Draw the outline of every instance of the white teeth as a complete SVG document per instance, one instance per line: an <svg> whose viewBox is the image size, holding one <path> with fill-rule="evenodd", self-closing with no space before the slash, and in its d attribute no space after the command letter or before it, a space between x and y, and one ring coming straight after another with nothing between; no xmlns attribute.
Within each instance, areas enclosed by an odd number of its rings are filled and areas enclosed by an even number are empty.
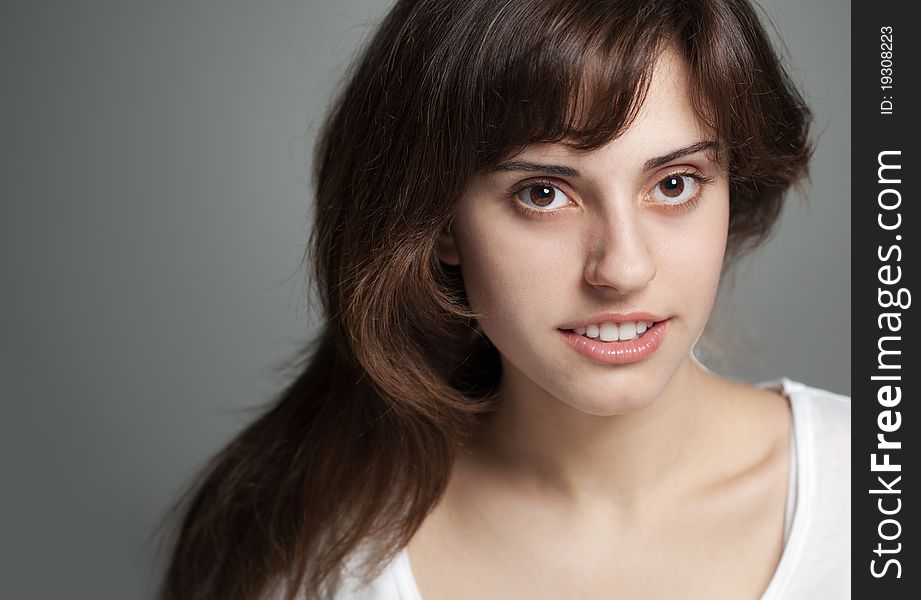
<svg viewBox="0 0 921 600"><path fill-rule="evenodd" d="M574 328L573 331L578 334L594 339L599 339L604 342L625 341L633 340L642 335L655 323L652 321L627 321L619 324L612 322L607 322Z"/></svg>
<svg viewBox="0 0 921 600"><path fill-rule="evenodd" d="M623 322L619 327L619 340L629 340L635 338L637 334L637 328L635 322Z"/></svg>
<svg viewBox="0 0 921 600"><path fill-rule="evenodd" d="M616 341L619 339L619 332L618 327L615 323L605 322L600 325L600 339L605 342Z"/></svg>

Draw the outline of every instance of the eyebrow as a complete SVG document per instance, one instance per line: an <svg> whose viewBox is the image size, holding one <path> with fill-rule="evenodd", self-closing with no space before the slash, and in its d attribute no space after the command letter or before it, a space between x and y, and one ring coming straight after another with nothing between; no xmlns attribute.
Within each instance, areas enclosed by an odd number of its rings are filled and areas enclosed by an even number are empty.
<svg viewBox="0 0 921 600"><path fill-rule="evenodd" d="M507 161L494 166L488 171L511 171L540 172L554 175L576 177L580 175L578 170L568 166L537 163L528 161ZM670 152L664 155L648 159L644 164L644 170L648 171L657 168L677 159L706 150L715 150L718 146L717 142L708 139Z"/></svg>
<svg viewBox="0 0 921 600"><path fill-rule="evenodd" d="M709 151L716 150L718 146L717 142L711 140L696 143L686 147L678 149L667 154L647 160L644 166L644 170L649 170L657 168L677 159L700 152L707 150Z"/></svg>
<svg viewBox="0 0 921 600"><path fill-rule="evenodd" d="M488 170L493 171L512 171L541 172L555 175L575 177L579 176L579 171L573 168L561 165L553 165L537 163L525 161L509 161L497 165Z"/></svg>

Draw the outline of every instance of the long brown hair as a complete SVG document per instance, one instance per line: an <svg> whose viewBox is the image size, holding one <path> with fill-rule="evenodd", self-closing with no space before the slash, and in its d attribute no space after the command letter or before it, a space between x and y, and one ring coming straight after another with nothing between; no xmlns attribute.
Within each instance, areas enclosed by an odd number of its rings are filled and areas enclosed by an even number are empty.
<svg viewBox="0 0 921 600"><path fill-rule="evenodd" d="M309 255L326 325L304 353L301 373L265 412L217 454L174 510L184 512L162 591L163 599L256 599L274 593L289 600L301 593L312 599L334 593L346 563L365 567L368 576L406 545L446 488L455 449L474 433L493 405L501 372L497 352L479 332L466 298L460 269L440 263L435 252L436 237L451 223L453 206L474 174L536 142L562 142L585 149L598 147L625 131L644 98L652 64L666 45L677 47L689 64L695 109L716 134L731 179L728 255L734 256L768 236L789 186L807 172L809 110L789 80L751 6L744 0L399 0L359 58L334 103L317 142L313 165L317 205Z"/></svg>

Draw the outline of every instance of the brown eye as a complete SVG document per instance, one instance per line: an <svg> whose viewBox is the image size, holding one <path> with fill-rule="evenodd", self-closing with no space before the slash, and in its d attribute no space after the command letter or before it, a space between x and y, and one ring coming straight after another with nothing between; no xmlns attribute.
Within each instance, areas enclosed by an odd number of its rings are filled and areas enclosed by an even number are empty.
<svg viewBox="0 0 921 600"><path fill-rule="evenodd" d="M672 174L658 181L649 194L655 201L667 204L681 204L694 198L698 193L701 184L697 176L690 174Z"/></svg>
<svg viewBox="0 0 921 600"><path fill-rule="evenodd" d="M676 198L680 196L684 189L684 182L682 177L678 176L670 176L659 183L659 188L667 198Z"/></svg>
<svg viewBox="0 0 921 600"><path fill-rule="evenodd" d="M555 195L555 191L552 187L540 185L541 186L532 186L530 189L529 198L536 206L545 207L551 204Z"/></svg>
<svg viewBox="0 0 921 600"><path fill-rule="evenodd" d="M515 195L517 199L530 208L535 208L539 209L548 208L561 208L569 203L568 197L557 187L543 183L538 183L521 189Z"/></svg>

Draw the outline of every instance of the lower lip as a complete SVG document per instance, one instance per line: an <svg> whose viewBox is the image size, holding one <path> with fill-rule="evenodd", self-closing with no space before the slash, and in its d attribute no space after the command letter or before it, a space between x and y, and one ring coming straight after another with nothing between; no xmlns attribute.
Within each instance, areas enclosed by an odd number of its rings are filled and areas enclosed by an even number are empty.
<svg viewBox="0 0 921 600"><path fill-rule="evenodd" d="M571 347L584 356L606 364L623 364L635 362L642 360L653 354L663 342L669 320L664 320L653 324L641 337L626 342L605 342L598 339L589 338L569 330L559 330Z"/></svg>

